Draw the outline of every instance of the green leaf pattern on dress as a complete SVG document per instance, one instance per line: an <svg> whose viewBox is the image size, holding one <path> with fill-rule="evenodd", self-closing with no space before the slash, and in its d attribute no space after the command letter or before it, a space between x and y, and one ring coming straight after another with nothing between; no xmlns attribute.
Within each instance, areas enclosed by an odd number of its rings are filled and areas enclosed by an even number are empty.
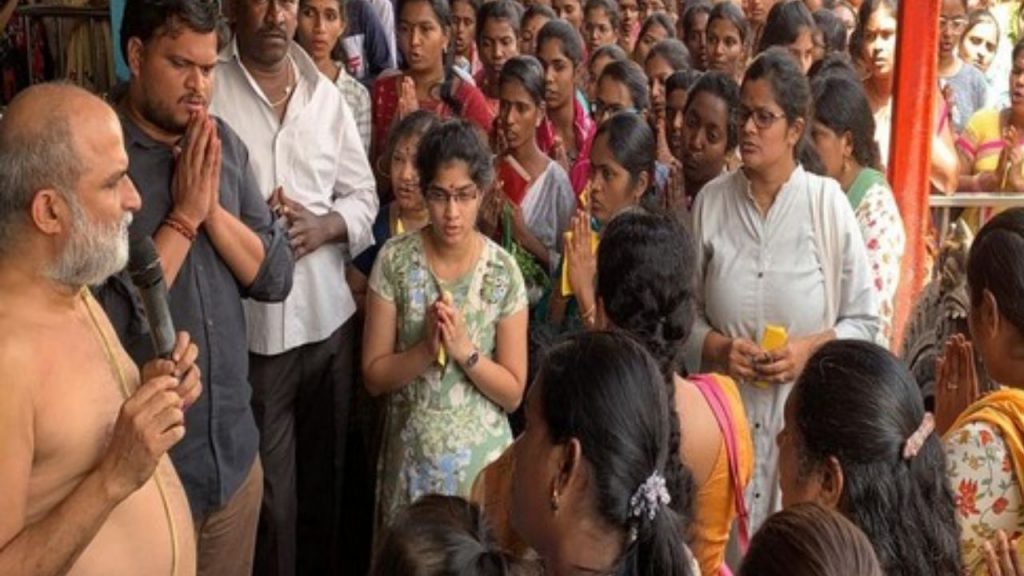
<svg viewBox="0 0 1024 576"><path fill-rule="evenodd" d="M481 393L453 360L443 369L435 364L411 383L387 398L384 435L378 467L378 526L385 526L401 508L428 492L468 497L476 475L511 443L511 433L505 412ZM424 321L427 307L439 297L438 284L452 294L454 304L464 316L470 339L484 357L493 357L497 324L503 318L525 308L527 303L524 281L514 259L491 240L484 239L485 245L476 267L461 278L446 282L435 279L427 263L420 231L392 238L381 250L370 277L370 289L396 305L398 323L397 350L402 351L417 345L425 335Z"/></svg>

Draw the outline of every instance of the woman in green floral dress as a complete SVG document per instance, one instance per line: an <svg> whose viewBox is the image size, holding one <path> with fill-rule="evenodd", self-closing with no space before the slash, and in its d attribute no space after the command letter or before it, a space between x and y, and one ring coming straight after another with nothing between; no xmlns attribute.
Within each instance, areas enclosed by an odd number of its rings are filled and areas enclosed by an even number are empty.
<svg viewBox="0 0 1024 576"><path fill-rule="evenodd" d="M386 422L378 469L376 528L386 526L401 508L429 492L468 497L476 474L512 442L506 412L518 407L525 387L526 361L527 300L524 282L514 259L496 244L477 232L475 225L483 193L494 179L490 151L474 127L461 120L450 120L431 129L421 140L416 160L430 216L429 227L390 239L382 248L370 276L362 365L369 393L387 395Z"/></svg>

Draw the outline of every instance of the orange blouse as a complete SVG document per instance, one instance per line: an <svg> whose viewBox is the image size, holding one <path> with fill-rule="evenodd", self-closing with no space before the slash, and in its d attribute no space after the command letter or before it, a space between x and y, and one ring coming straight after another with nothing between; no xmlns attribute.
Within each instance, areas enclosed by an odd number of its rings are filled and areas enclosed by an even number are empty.
<svg viewBox="0 0 1024 576"><path fill-rule="evenodd" d="M694 510L695 516L691 534L692 540L690 546L700 565L702 574L712 576L720 572L734 519L737 515L735 496L725 441L722 439L713 469L707 480L698 488ZM737 385L731 378L717 374L712 377L727 399L732 418L737 449L740 485L746 487L752 475L754 460L754 450L748 422Z"/></svg>

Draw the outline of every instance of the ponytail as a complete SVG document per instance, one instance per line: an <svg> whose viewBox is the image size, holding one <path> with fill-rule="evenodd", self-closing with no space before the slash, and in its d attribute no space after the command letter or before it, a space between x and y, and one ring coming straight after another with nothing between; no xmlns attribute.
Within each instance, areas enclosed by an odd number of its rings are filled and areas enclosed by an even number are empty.
<svg viewBox="0 0 1024 576"><path fill-rule="evenodd" d="M672 501L665 479L656 471L635 491L630 501L630 545L622 560L623 572L632 576L689 576L691 559L685 551L681 536L681 520L669 505ZM675 465L668 461L664 467L681 466L676 458Z"/></svg>
<svg viewBox="0 0 1024 576"><path fill-rule="evenodd" d="M947 475L945 456L938 434L927 432L924 403L916 379L902 363L888 351L872 343L850 340L836 340L824 345L809 359L788 400L793 410L792 445L796 447L798 464L792 472L799 479L812 477L826 467L829 459L835 459L843 472L842 492L837 508L867 535L886 574L952 576L960 574L959 528L954 497Z"/></svg>
<svg viewBox="0 0 1024 576"><path fill-rule="evenodd" d="M633 569L628 572L640 576L689 576L692 559L685 550L680 531L681 521L672 508L664 505L654 519L646 522L638 533L637 539L633 547Z"/></svg>
<svg viewBox="0 0 1024 576"><path fill-rule="evenodd" d="M593 489L598 513L607 525L621 531L628 544L617 563L621 573L642 576L690 576L690 561L683 543L686 527L676 508L689 509L692 494L678 489L670 479L688 475L678 460L678 449L671 455L669 406L663 378L656 362L640 343L622 331L587 332L569 337L548 352L537 378L543 384L540 390L540 406L551 442L562 443L575 438L580 444L585 458L595 472Z"/></svg>

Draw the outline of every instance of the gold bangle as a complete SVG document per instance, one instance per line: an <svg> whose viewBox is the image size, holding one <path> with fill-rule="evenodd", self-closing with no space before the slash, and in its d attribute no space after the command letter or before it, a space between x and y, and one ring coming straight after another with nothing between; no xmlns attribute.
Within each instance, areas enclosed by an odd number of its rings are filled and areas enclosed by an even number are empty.
<svg viewBox="0 0 1024 576"><path fill-rule="evenodd" d="M593 325L595 321L596 304L590 307L586 312L581 312L581 317L586 325Z"/></svg>

